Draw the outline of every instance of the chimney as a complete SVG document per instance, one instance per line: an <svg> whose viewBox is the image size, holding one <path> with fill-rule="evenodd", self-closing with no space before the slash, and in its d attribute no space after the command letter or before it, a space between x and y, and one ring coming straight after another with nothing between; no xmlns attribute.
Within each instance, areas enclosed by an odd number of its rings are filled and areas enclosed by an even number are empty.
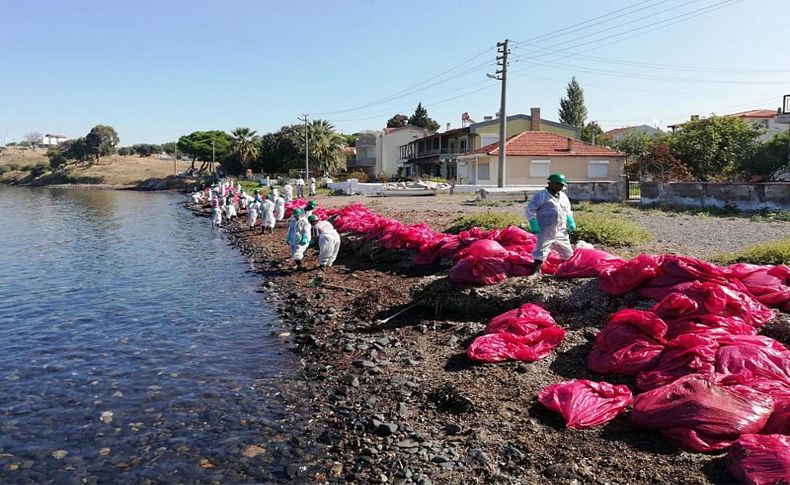
<svg viewBox="0 0 790 485"><path fill-rule="evenodd" d="M532 131L540 131L541 128L540 109L539 107L533 107L530 111L531 124L530 129Z"/></svg>
<svg viewBox="0 0 790 485"><path fill-rule="evenodd" d="M484 121L489 121L493 119L493 117L491 116L484 116Z"/></svg>
<svg viewBox="0 0 790 485"><path fill-rule="evenodd" d="M449 131L450 129L451 124L452 123L448 122L446 124L446 131Z"/></svg>
<svg viewBox="0 0 790 485"><path fill-rule="evenodd" d="M699 121L699 115L691 115L690 120L691 121Z"/></svg>
<svg viewBox="0 0 790 485"><path fill-rule="evenodd" d="M567 149L569 153L574 153L574 139L572 138L567 138Z"/></svg>

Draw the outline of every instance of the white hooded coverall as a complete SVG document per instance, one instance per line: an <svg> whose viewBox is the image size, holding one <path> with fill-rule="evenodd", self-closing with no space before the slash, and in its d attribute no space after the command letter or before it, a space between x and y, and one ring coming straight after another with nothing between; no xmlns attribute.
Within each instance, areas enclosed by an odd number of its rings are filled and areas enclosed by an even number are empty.
<svg viewBox="0 0 790 485"><path fill-rule="evenodd" d="M285 205L285 200L281 197L274 197L274 212L275 218L277 222L282 221L284 217Z"/></svg>
<svg viewBox="0 0 790 485"><path fill-rule="evenodd" d="M262 220L263 227L268 228L275 228L274 204L271 200L267 199L261 204Z"/></svg>
<svg viewBox="0 0 790 485"><path fill-rule="evenodd" d="M254 227L256 223L258 218L258 214L261 207L261 202L255 201L249 205L247 214L248 216L248 224L250 228Z"/></svg>
<svg viewBox="0 0 790 485"><path fill-rule="evenodd" d="M289 222L289 225L286 240L290 246L291 250L291 256L294 261L299 261L303 259L305 252L309 245L311 236L311 227L306 218L302 217L296 218L292 217Z"/></svg>
<svg viewBox="0 0 790 485"><path fill-rule="evenodd" d="M528 220L537 218L540 231L537 235L537 244L532 254L534 260L545 261L551 249L555 249L563 260L569 259L573 253L567 229L567 217L572 215L570 201L562 190L555 197L547 188L531 197L525 208L525 216Z"/></svg>
<svg viewBox="0 0 790 485"><path fill-rule="evenodd" d="M315 232L318 237L319 257L319 264L322 266L332 266L338 254L340 247L340 236L331 223L327 221L317 221L313 227Z"/></svg>

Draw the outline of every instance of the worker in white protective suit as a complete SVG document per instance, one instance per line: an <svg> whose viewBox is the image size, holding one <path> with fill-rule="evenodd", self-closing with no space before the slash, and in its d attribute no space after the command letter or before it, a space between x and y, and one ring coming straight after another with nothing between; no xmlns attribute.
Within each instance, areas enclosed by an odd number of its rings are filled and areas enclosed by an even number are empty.
<svg viewBox="0 0 790 485"><path fill-rule="evenodd" d="M292 201L293 197L293 188L288 181L282 188L282 194L286 202Z"/></svg>
<svg viewBox="0 0 790 485"><path fill-rule="evenodd" d="M263 232L267 232L272 233L276 222L274 212L275 203L272 201L273 197L271 192L261 204L262 220L262 226Z"/></svg>
<svg viewBox="0 0 790 485"><path fill-rule="evenodd" d="M228 222L233 218L237 218L237 212L236 207L231 196L226 197L225 210L225 216Z"/></svg>
<svg viewBox="0 0 790 485"><path fill-rule="evenodd" d="M314 177L310 177L308 181L309 191L309 196L313 198L316 194L316 180Z"/></svg>
<svg viewBox="0 0 790 485"><path fill-rule="evenodd" d="M297 198L304 198L304 193L305 181L301 176L295 181L296 187L296 194Z"/></svg>
<svg viewBox="0 0 790 485"><path fill-rule="evenodd" d="M340 247L340 237L338 233L331 223L325 220L321 221L314 215L309 215L308 220L313 229L314 236L317 237L319 252L319 266L322 268L331 267L337 257Z"/></svg>
<svg viewBox="0 0 790 485"><path fill-rule="evenodd" d="M539 277L541 267L551 249L556 250L562 260L568 260L574 253L570 242L569 235L576 227L571 208L570 201L563 191L568 186L565 176L560 173L553 173L548 178L547 188L532 196L525 208L525 216L529 224L530 231L537 236L537 244L532 254L535 264L534 277Z"/></svg>
<svg viewBox="0 0 790 485"><path fill-rule="evenodd" d="M286 240L291 249L291 257L295 264L294 269L301 269L304 254L309 245L311 237L311 228L310 224L304 216L303 210L299 209L295 209L290 220Z"/></svg>
<svg viewBox="0 0 790 485"><path fill-rule="evenodd" d="M250 229L254 229L261 209L261 200L259 195L256 195L254 201L248 206L247 215L248 217L247 222Z"/></svg>
<svg viewBox="0 0 790 485"><path fill-rule="evenodd" d="M284 220L285 205L285 201L283 197L279 196L273 196L274 208L274 212L275 218L277 222Z"/></svg>

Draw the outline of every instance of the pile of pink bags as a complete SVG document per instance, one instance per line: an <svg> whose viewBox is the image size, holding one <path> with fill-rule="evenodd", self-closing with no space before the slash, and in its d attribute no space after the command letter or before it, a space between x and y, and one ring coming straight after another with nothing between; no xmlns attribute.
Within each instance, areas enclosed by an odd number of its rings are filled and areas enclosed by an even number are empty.
<svg viewBox="0 0 790 485"><path fill-rule="evenodd" d="M290 218L292 214L295 209L305 209L307 204L307 200L302 198L295 198L290 201L286 202L284 208L284 215L285 219ZM312 212L319 220L323 220L327 219L329 214L327 210L319 206L317 206Z"/></svg>
<svg viewBox="0 0 790 485"><path fill-rule="evenodd" d="M728 448L742 435L753 433L790 433L790 352L777 341L757 334L757 329L773 317L775 312L763 305L786 306L787 267L780 266L735 265L725 268L687 257L641 255L600 276L600 288L614 294L636 289L643 296L661 300L648 310L623 310L611 315L606 325L597 336L588 360L588 367L595 372L636 376L636 387L643 392L635 398L632 420L637 424L658 431L677 446L692 451L708 452Z"/></svg>
<svg viewBox="0 0 790 485"><path fill-rule="evenodd" d="M339 231L361 235L368 240L375 240L385 249L411 249L415 251L414 263L420 265L432 264L442 259L451 259L455 264L447 276L455 283L486 285L498 283L511 276L522 276L531 274L534 268L534 261L531 254L536 244L535 236L518 227L510 226L502 229L486 230L475 228L455 234L436 232L424 223L409 225L377 215L361 204L353 204L342 208L330 211L328 215L335 217L334 224ZM568 261L562 261L554 251L550 253L542 268L544 273L566 278L596 277L605 271L612 271L624 263L623 259L600 250L580 247Z"/></svg>
<svg viewBox="0 0 790 485"><path fill-rule="evenodd" d="M561 342L565 335L565 331L559 327L549 313L539 306L532 304L525 304L517 309L511 310L491 319L485 330L485 334L478 337L467 347L467 356L475 362L494 363L509 360L519 360L529 362L534 362L546 356Z"/></svg>

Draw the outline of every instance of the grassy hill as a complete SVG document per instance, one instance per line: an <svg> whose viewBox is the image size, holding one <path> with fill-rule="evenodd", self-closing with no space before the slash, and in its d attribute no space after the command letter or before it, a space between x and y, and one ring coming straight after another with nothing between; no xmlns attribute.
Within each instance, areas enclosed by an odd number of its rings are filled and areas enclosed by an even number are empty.
<svg viewBox="0 0 790 485"><path fill-rule="evenodd" d="M190 168L190 162L178 161L174 167L174 160L160 160L154 157L124 156L114 155L102 158L99 164L70 163L55 172L49 172L49 163L44 150L40 149L22 150L8 148L0 152L0 184L50 185L55 184L84 184L125 187L136 187L156 179L165 179Z"/></svg>

